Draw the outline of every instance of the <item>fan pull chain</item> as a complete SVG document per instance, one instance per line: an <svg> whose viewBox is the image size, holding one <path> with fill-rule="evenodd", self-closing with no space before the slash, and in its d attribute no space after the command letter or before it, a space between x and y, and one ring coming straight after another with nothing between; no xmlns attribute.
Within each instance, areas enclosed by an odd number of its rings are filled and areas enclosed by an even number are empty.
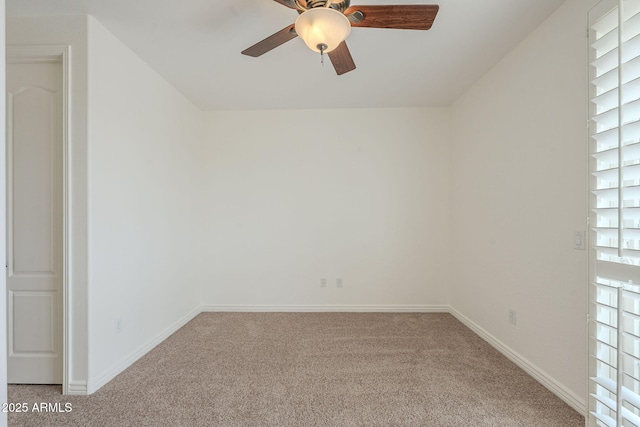
<svg viewBox="0 0 640 427"><path fill-rule="evenodd" d="M321 55L321 65L324 66L324 52L327 48L327 45L323 43L321 43L317 45L317 47L320 51Z"/></svg>

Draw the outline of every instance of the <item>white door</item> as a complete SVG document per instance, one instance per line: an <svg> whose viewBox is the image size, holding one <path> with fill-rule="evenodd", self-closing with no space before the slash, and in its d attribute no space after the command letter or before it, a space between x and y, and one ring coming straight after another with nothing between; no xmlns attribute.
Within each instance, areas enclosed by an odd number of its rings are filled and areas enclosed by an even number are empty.
<svg viewBox="0 0 640 427"><path fill-rule="evenodd" d="M56 62L7 64L7 288L8 383L61 384L63 371L62 306L62 136L62 63Z"/></svg>

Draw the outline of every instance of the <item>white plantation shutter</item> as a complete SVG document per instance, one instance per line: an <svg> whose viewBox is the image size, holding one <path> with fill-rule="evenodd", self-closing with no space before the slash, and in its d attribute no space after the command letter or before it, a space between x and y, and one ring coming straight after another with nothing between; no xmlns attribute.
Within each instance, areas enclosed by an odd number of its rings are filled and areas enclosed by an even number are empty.
<svg viewBox="0 0 640 427"><path fill-rule="evenodd" d="M590 391L588 426L640 426L640 0L604 0L589 13L591 117L590 129L591 177L591 275L589 318Z"/></svg>

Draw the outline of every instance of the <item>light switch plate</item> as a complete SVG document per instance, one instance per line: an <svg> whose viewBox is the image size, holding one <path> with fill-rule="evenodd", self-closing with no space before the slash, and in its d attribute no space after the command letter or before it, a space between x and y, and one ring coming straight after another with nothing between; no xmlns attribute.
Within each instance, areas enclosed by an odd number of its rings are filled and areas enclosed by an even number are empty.
<svg viewBox="0 0 640 427"><path fill-rule="evenodd" d="M586 233L583 229L578 231L574 231L573 240L574 245L574 249L579 250L585 250L586 248Z"/></svg>

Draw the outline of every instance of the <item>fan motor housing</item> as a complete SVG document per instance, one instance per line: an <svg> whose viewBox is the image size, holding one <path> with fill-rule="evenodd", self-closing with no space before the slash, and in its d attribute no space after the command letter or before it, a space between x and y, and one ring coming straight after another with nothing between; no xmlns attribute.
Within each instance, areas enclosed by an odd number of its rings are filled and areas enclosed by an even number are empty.
<svg viewBox="0 0 640 427"><path fill-rule="evenodd" d="M306 9L311 9L319 7L324 7L327 1L328 0L298 0L298 3ZM350 4L350 0L335 0L331 3L330 7L339 11L343 12L348 8Z"/></svg>

